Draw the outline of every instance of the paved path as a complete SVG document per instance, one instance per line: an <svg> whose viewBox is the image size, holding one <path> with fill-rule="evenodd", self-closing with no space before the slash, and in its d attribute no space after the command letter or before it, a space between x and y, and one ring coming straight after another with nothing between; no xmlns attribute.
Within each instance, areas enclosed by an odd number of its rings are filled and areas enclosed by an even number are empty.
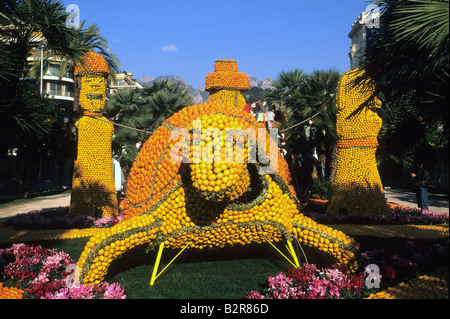
<svg viewBox="0 0 450 319"><path fill-rule="evenodd" d="M385 189L385 196L388 202L391 203L411 207L417 207L416 200L416 196L414 192L388 189ZM440 213L449 213L449 196L444 194L435 194L429 191L429 210L433 212Z"/></svg>
<svg viewBox="0 0 450 319"><path fill-rule="evenodd" d="M41 210L47 208L53 208L69 206L70 204L70 192L66 192L61 194L53 195L42 196L25 200L26 199L15 200L9 203L0 204L0 221L9 217L14 216L17 214L27 213L31 211L37 210Z"/></svg>
<svg viewBox="0 0 450 319"><path fill-rule="evenodd" d="M4 204L0 204L0 221L17 214L27 213L34 210L41 210L47 208L64 207L70 205L70 192L66 192L62 194L43 196L25 200L18 200ZM411 207L417 207L415 197L415 193L406 191L386 189L385 194L388 202L395 204ZM447 195L429 193L429 209L434 212L439 213L449 213L449 196Z"/></svg>

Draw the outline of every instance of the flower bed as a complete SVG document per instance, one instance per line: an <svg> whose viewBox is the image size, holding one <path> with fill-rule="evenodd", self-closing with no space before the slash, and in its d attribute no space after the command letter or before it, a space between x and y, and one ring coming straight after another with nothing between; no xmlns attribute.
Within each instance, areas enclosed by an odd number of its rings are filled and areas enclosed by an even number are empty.
<svg viewBox="0 0 450 319"><path fill-rule="evenodd" d="M329 268L318 269L316 265L310 264L305 264L296 269L289 269L288 275L282 272L274 277L269 276L265 287L262 291L252 291L244 298L251 299L357 299L368 298L373 299L396 298L400 299L421 298L448 298L448 266L442 267L442 260L448 260L448 244L437 241L408 241L403 244L389 247L369 250L361 254L361 265L376 264L379 268L380 287L374 290L367 287L365 282L367 274L362 271L355 274L347 274L338 267L333 266ZM421 290L414 294L414 289L420 288ZM426 276L431 270L439 269Z"/></svg>
<svg viewBox="0 0 450 319"><path fill-rule="evenodd" d="M13 244L10 248L4 249L0 249L0 296L7 298L42 299L125 299L124 289L117 284L109 284L105 282L87 287L73 282L73 274L75 262L65 253L47 249L39 246L20 244Z"/></svg>
<svg viewBox="0 0 450 319"><path fill-rule="evenodd" d="M306 215L317 222L328 224L347 224L370 225L413 225L424 225L449 224L449 213L438 213L430 211L421 211L420 209L391 204L387 202L388 214L387 216L378 215L380 216L358 215L358 216L343 214L330 215L325 213L326 207L328 201L322 200L309 199L302 203Z"/></svg>
<svg viewBox="0 0 450 319"><path fill-rule="evenodd" d="M287 275L282 272L274 277L268 276L267 287L261 292L253 291L244 298L249 299L360 299L365 296L369 296L369 290L365 287L364 280L364 274L361 272L355 275L346 274L338 267L333 266L329 268L319 269L313 264L306 264L299 268L290 269Z"/></svg>
<svg viewBox="0 0 450 319"><path fill-rule="evenodd" d="M8 219L4 224L19 230L39 230L62 229L77 229L106 227L110 227L118 223L122 219L122 215L115 217L108 217L96 218L89 216L77 216L71 217L68 215L69 211L69 207L61 207L57 208L45 209L38 211L33 211L23 214L19 214Z"/></svg>
<svg viewBox="0 0 450 319"><path fill-rule="evenodd" d="M382 248L377 248L361 253L361 264L365 265L372 264L377 264L380 269L380 273L382 277L384 285L388 286L392 286L429 272L442 265L442 261L446 254L448 259L448 246L441 240L408 240L403 243Z"/></svg>

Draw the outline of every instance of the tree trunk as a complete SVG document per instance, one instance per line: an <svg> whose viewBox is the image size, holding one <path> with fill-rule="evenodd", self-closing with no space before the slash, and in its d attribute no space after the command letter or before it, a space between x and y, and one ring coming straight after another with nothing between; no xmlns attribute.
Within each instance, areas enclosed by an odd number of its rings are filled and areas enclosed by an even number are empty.
<svg viewBox="0 0 450 319"><path fill-rule="evenodd" d="M332 184L334 181L334 180L336 173L337 164L338 152L338 148L336 143L333 147L333 150L331 154L331 157L329 165L330 165L330 178L329 178Z"/></svg>

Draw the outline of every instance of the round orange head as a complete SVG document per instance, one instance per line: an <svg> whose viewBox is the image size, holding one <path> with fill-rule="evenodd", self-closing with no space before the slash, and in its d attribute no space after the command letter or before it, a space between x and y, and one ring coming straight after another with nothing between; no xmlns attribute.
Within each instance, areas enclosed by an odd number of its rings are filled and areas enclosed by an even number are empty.
<svg viewBox="0 0 450 319"><path fill-rule="evenodd" d="M81 75L85 73L102 73L106 76L109 72L109 68L107 62L104 57L103 57L97 53L93 52L89 52L84 55L82 63L78 63L75 65L74 74L77 76Z"/></svg>

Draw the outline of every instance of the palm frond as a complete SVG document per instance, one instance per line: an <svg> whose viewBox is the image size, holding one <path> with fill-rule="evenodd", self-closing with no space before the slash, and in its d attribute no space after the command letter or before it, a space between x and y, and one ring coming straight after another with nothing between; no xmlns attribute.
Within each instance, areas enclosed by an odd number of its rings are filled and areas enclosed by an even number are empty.
<svg viewBox="0 0 450 319"><path fill-rule="evenodd" d="M399 6L394 12L395 17L393 17L394 21L392 21L391 26L395 32L393 35L394 41L401 41L408 45L412 44L422 48L430 49L431 54L435 56L437 50L442 49L439 44L448 45L449 15L449 4L448 0L441 1L419 0L409 0L407 4L403 6Z"/></svg>

